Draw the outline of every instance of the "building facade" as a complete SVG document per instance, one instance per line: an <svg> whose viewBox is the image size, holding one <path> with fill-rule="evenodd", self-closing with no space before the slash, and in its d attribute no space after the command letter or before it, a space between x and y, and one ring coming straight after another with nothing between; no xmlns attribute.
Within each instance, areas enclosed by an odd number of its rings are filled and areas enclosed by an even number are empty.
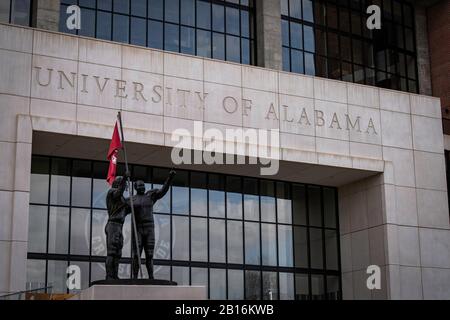
<svg viewBox="0 0 450 320"><path fill-rule="evenodd" d="M118 111L122 112L125 135L133 179L144 179L148 188L160 186L172 165L173 132L183 128L182 137L197 151L207 147L212 133L228 155L239 156L250 162L267 141L237 143L226 134L228 128L248 132L252 129L277 131L271 152L261 158L279 162L279 170L272 175L261 175L260 164L184 164L176 166L178 174L173 186L155 209L156 236L155 276L187 285L205 285L210 299L450 299L450 232L445 157L447 139L443 133L441 99L430 96L436 90L434 49L426 32L428 3L401 1L224 1L214 0L74 1L12 0L0 4L0 111L0 160L0 294L47 286L47 291L66 292L67 266L80 266L83 288L104 277L107 170L106 155ZM382 7L382 30L367 30L365 9L372 3ZM124 227L125 245L119 276L130 276L130 222L128 218ZM81 8L81 30L67 30L68 8L75 3ZM380 289L367 288L368 266L380 266Z"/></svg>

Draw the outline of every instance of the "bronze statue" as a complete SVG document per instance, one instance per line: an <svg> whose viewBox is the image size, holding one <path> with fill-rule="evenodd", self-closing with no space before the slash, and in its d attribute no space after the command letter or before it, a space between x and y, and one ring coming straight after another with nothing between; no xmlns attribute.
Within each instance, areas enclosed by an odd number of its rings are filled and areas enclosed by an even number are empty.
<svg viewBox="0 0 450 320"><path fill-rule="evenodd" d="M126 200L123 196L126 185L126 178L118 176L115 179L109 191L108 190L106 201L109 218L105 228L107 243L106 274L106 280L111 280L118 279L118 275L119 261L122 255L123 241L123 235L122 230L126 215L130 213L130 208ZM128 173L125 174L128 178Z"/></svg>
<svg viewBox="0 0 450 320"><path fill-rule="evenodd" d="M149 279L153 279L153 256L155 241L153 209L153 205L167 193L174 177L176 173L173 168L161 189L153 189L145 192L145 183L140 180L135 182L134 185L138 195L133 196L133 203L136 222L137 236L139 249L137 254L141 255L143 250L145 251L146 263ZM134 253L132 267L133 278L137 280L139 269L138 257L136 254L135 241L132 241L133 247L132 252Z"/></svg>

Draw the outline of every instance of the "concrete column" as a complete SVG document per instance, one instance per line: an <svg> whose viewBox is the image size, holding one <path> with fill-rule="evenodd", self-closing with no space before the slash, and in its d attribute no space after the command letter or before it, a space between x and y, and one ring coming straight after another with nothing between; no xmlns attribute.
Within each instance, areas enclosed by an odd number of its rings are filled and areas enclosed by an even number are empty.
<svg viewBox="0 0 450 320"><path fill-rule="evenodd" d="M430 57L428 43L427 18L426 12L426 8L422 6L416 5L415 8L415 18L416 40L417 59L417 63L419 86L419 93L426 95L432 95L431 71L430 70Z"/></svg>
<svg viewBox="0 0 450 320"><path fill-rule="evenodd" d="M281 41L282 37L281 30L281 6L279 0L256 0L256 31L257 53L257 65L263 67L279 70L282 70L282 46Z"/></svg>
<svg viewBox="0 0 450 320"><path fill-rule="evenodd" d="M59 24L60 4L60 0L35 0L33 3L33 11L32 26L37 28L42 29L53 31L59 31Z"/></svg>

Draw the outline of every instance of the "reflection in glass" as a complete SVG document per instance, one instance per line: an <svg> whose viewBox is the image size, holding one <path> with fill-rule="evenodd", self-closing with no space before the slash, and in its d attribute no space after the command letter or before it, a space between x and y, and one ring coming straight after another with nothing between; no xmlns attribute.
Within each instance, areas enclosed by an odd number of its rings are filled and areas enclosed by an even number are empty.
<svg viewBox="0 0 450 320"><path fill-rule="evenodd" d="M212 217L224 217L225 215L225 193L222 191L209 190L209 216Z"/></svg>
<svg viewBox="0 0 450 320"><path fill-rule="evenodd" d="M225 60L225 39L223 34L217 33L213 33L213 48L212 57L215 59L220 59Z"/></svg>
<svg viewBox="0 0 450 320"><path fill-rule="evenodd" d="M339 277L337 276L327 276L327 299L332 300L339 300L340 298L339 281Z"/></svg>
<svg viewBox="0 0 450 320"><path fill-rule="evenodd" d="M70 197L70 164L68 160L53 158L51 165L51 169L52 177L51 175L50 203L57 205L69 205Z"/></svg>
<svg viewBox="0 0 450 320"><path fill-rule="evenodd" d="M71 213L71 221L70 244L70 253L78 255L89 255L90 233L90 210L86 209L78 209L72 208Z"/></svg>
<svg viewBox="0 0 450 320"><path fill-rule="evenodd" d="M28 239L28 252L42 253L46 253L47 231L47 224L48 206L31 206L31 204L29 208Z"/></svg>
<svg viewBox="0 0 450 320"><path fill-rule="evenodd" d="M181 7L180 10L182 14L181 15L181 24L185 25L194 26L195 24L195 0L184 0L179 2Z"/></svg>
<svg viewBox="0 0 450 320"><path fill-rule="evenodd" d="M258 181L255 179L245 178L244 181L244 219L248 220L259 221L259 206L258 185Z"/></svg>
<svg viewBox="0 0 450 320"><path fill-rule="evenodd" d="M227 35L226 38L226 60L238 63L240 62L240 38L235 36Z"/></svg>
<svg viewBox="0 0 450 320"><path fill-rule="evenodd" d="M292 235L292 227L284 225L278 225L278 239L279 261L279 266L285 266L289 267L293 266L293 258Z"/></svg>
<svg viewBox="0 0 450 320"><path fill-rule="evenodd" d="M334 230L325 230L325 235L326 257L326 266L328 270L338 270L338 261L337 232Z"/></svg>
<svg viewBox="0 0 450 320"><path fill-rule="evenodd" d="M245 273L245 292L246 296L245 299L250 300L260 300L261 298L261 275L260 271L246 270Z"/></svg>
<svg viewBox="0 0 450 320"><path fill-rule="evenodd" d="M292 224L292 210L291 206L292 204L289 185L290 184L277 182L277 214L279 223L285 223Z"/></svg>
<svg viewBox="0 0 450 320"><path fill-rule="evenodd" d="M49 224L49 234L48 253L68 254L68 250L69 218L69 208L54 207L50 207Z"/></svg>
<svg viewBox="0 0 450 320"><path fill-rule="evenodd" d="M210 269L210 299L215 300L222 300L226 299L226 270L222 269Z"/></svg>
<svg viewBox="0 0 450 320"><path fill-rule="evenodd" d="M324 286L324 279L323 275L311 275L311 286L312 296L312 300L323 300L325 299Z"/></svg>
<svg viewBox="0 0 450 320"><path fill-rule="evenodd" d="M164 1L165 5L165 20L170 22L177 23L179 22L179 1L177 0L166 0Z"/></svg>
<svg viewBox="0 0 450 320"><path fill-rule="evenodd" d="M169 192L166 193L164 197L160 199L155 203L153 208L154 210L154 212L163 213L170 213L170 205L171 193L169 189ZM158 189L162 188L162 184L153 184L153 189Z"/></svg>
<svg viewBox="0 0 450 320"><path fill-rule="evenodd" d="M209 233L210 249L209 247L210 253L210 262L225 262L225 221L221 220L211 219L209 221Z"/></svg>
<svg viewBox="0 0 450 320"><path fill-rule="evenodd" d="M207 289L208 285L208 269L204 268L191 268L191 285L194 286L205 286Z"/></svg>
<svg viewBox="0 0 450 320"><path fill-rule="evenodd" d="M207 243L208 239L207 232L207 220L202 218L191 218L191 261L207 261L208 254L207 249Z"/></svg>
<svg viewBox="0 0 450 320"><path fill-rule="evenodd" d="M236 221L228 221L227 231L228 233L227 237L228 245L228 263L236 263L243 264L243 232L242 234L243 229L242 222Z"/></svg>
<svg viewBox="0 0 450 320"><path fill-rule="evenodd" d="M211 32L202 30L197 30L197 55L205 57L211 57Z"/></svg>
<svg viewBox="0 0 450 320"><path fill-rule="evenodd" d="M247 264L260 265L260 248L259 223L245 222L245 232L244 230L245 238L245 263Z"/></svg>
<svg viewBox="0 0 450 320"><path fill-rule="evenodd" d="M163 18L163 1L165 0L148 0L148 17L154 19L162 20Z"/></svg>
<svg viewBox="0 0 450 320"><path fill-rule="evenodd" d="M155 242L154 259L162 259L169 260L171 252L170 238L171 234L170 221L170 216L165 215L161 215L155 214L154 216L155 228Z"/></svg>
<svg viewBox="0 0 450 320"><path fill-rule="evenodd" d="M210 29L211 27L211 4L205 1L197 1L197 27L205 29Z"/></svg>
<svg viewBox="0 0 450 320"><path fill-rule="evenodd" d="M172 267L172 281L176 281L179 286L188 286L189 284L189 267L174 267L176 266Z"/></svg>
<svg viewBox="0 0 450 320"><path fill-rule="evenodd" d="M320 187L310 186L308 186L308 194L309 216L309 224L312 226L322 226L321 202L320 191Z"/></svg>
<svg viewBox="0 0 450 320"><path fill-rule="evenodd" d="M278 286L277 273L275 272L264 272L262 273L263 279L263 300L277 300L278 298Z"/></svg>
<svg viewBox="0 0 450 320"><path fill-rule="evenodd" d="M244 297L244 275L243 270L235 270L229 269L228 272L228 299L231 300L242 300Z"/></svg>
<svg viewBox="0 0 450 320"><path fill-rule="evenodd" d="M30 199L30 203L41 203L46 204L48 203L49 181L49 162L48 158L40 157L33 156L32 160L31 173Z"/></svg>
<svg viewBox="0 0 450 320"><path fill-rule="evenodd" d="M213 4L212 7L212 28L214 31L223 32L225 31L224 26L224 20L225 22L224 13L224 6Z"/></svg>
<svg viewBox="0 0 450 320"><path fill-rule="evenodd" d="M276 224L267 224L263 223L261 226L261 232L262 240L261 238L262 249L261 247L262 255L262 264L266 265L277 266L277 247L276 242L277 244L276 233Z"/></svg>
<svg viewBox="0 0 450 320"><path fill-rule="evenodd" d="M172 237L173 243L173 248L172 259L177 260L189 260L189 219L186 217L172 216L172 231L173 239Z"/></svg>
<svg viewBox="0 0 450 320"><path fill-rule="evenodd" d="M295 266L298 267L303 268L307 268L308 266L308 255L307 228L305 227L294 227L294 237L295 259Z"/></svg>
<svg viewBox="0 0 450 320"><path fill-rule="evenodd" d="M154 275L155 279L168 280L170 281L170 271L171 267L169 266L154 265ZM145 269L144 267L143 269Z"/></svg>
<svg viewBox="0 0 450 320"><path fill-rule="evenodd" d="M147 42L149 47L157 49L163 49L163 23L161 22L149 20L148 23L148 42Z"/></svg>
<svg viewBox="0 0 450 320"><path fill-rule="evenodd" d="M66 284L67 276L66 270L68 265L68 261L55 261L49 260L47 267L47 275L48 277L47 282L47 286L51 287L51 293L67 293L67 288Z"/></svg>
<svg viewBox="0 0 450 320"><path fill-rule="evenodd" d="M195 45L196 41L195 36L195 28L181 27L181 37L180 35L181 41L181 53L190 54L194 55L195 53Z"/></svg>
<svg viewBox="0 0 450 320"><path fill-rule="evenodd" d="M311 264L311 268L323 269L323 260L322 239L322 229L310 228L309 233L310 231L310 248Z"/></svg>
<svg viewBox="0 0 450 320"><path fill-rule="evenodd" d="M145 19L136 18L132 17L131 19L130 34L130 43L135 45L146 46L146 36L145 32L142 31L147 28L146 21Z"/></svg>
<svg viewBox="0 0 450 320"><path fill-rule="evenodd" d="M26 286L26 290L40 289L46 287L45 281L46 267L46 260L35 260L27 259L27 271Z"/></svg>
<svg viewBox="0 0 450 320"><path fill-rule="evenodd" d="M239 35L239 10L234 8L228 7L226 9L226 29L227 33L237 35Z"/></svg>
<svg viewBox="0 0 450 320"><path fill-rule="evenodd" d="M293 300L294 298L294 277L292 273L279 273L279 278L280 296L280 300Z"/></svg>
<svg viewBox="0 0 450 320"><path fill-rule="evenodd" d="M164 23L164 50L176 52L178 52L179 48L179 26L177 25L172 24L168 23Z"/></svg>
<svg viewBox="0 0 450 320"><path fill-rule="evenodd" d="M92 238L91 245L92 255L97 256L106 256L106 238L104 228L106 224L108 219L108 215L106 210L93 210L92 215Z"/></svg>
<svg viewBox="0 0 450 320"><path fill-rule="evenodd" d="M241 179L236 177L227 177L227 191L226 195L227 201L227 219L242 219L242 208Z"/></svg>
<svg viewBox="0 0 450 320"><path fill-rule="evenodd" d="M261 220L265 222L275 222L275 210L274 185L272 181L260 180L261 204Z"/></svg>
<svg viewBox="0 0 450 320"><path fill-rule="evenodd" d="M114 14L113 17L113 41L128 43L129 41L129 17L124 15Z"/></svg>
<svg viewBox="0 0 450 320"><path fill-rule="evenodd" d="M308 275L306 274L296 274L295 277L295 284L296 292L295 299L298 300L309 300L309 294Z"/></svg>

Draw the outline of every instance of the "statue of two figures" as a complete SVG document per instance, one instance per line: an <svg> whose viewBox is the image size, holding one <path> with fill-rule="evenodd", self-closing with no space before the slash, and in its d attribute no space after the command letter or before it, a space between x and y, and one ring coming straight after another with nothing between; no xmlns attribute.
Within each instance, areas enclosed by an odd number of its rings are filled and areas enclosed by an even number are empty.
<svg viewBox="0 0 450 320"><path fill-rule="evenodd" d="M124 196L128 178L130 177L129 172L125 173L125 177L116 177L107 195L106 201L109 218L105 228L107 247L106 270L106 280L114 280L118 279L119 262L122 256L123 240L123 236L122 229L126 216L132 212L131 207L132 202L135 216L138 248L138 254L136 254L135 238L132 242L132 272L133 279L138 279L139 267L138 257L144 250L149 279L153 279L153 255L155 243L154 221L153 214L153 205L166 194L170 187L176 172L172 169L163 186L159 189L153 189L146 192L145 183L139 180L134 183L134 188L137 194L133 195L132 201Z"/></svg>

